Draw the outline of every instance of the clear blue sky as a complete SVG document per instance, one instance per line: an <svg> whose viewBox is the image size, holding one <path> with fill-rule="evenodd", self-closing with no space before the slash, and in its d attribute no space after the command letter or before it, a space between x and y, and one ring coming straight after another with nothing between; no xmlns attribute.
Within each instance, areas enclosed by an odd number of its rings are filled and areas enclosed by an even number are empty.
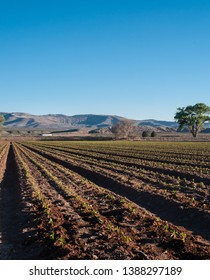
<svg viewBox="0 0 210 280"><path fill-rule="evenodd" d="M210 0L204 0L33 0L0 1L0 78L1 112L28 112L34 114L63 113L69 115L90 113L95 114L114 114L136 119L146 119L150 118L172 120L177 107L203 102L210 105Z"/></svg>

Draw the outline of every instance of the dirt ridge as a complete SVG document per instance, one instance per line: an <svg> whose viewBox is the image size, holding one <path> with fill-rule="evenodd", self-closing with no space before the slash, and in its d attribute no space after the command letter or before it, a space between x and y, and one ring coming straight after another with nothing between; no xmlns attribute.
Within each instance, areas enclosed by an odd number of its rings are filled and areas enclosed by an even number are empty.
<svg viewBox="0 0 210 280"><path fill-rule="evenodd" d="M210 224L210 212L190 207L182 207L179 202L172 201L158 194L153 194L149 192L145 191L137 190L129 186L127 186L94 171L86 169L83 167L74 165L69 162L57 158L52 155L48 155L30 147L27 148L35 151L50 160L52 160L57 163L61 164L65 167L70 169L75 172L101 187L108 189L113 192L119 195L124 196L138 205L158 216L162 219L167 220L173 223L178 226L183 226L187 229L194 232L195 234L202 235L205 239L210 240L210 234L209 230Z"/></svg>

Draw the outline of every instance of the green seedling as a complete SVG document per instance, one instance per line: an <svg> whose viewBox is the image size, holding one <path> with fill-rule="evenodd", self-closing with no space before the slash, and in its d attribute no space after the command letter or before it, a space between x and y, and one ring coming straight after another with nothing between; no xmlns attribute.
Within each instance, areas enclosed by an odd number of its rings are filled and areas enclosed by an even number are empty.
<svg viewBox="0 0 210 280"><path fill-rule="evenodd" d="M166 232L169 232L169 226L167 222L164 228Z"/></svg>
<svg viewBox="0 0 210 280"><path fill-rule="evenodd" d="M119 203L122 205L127 202L124 200L126 199L120 199Z"/></svg>
<svg viewBox="0 0 210 280"><path fill-rule="evenodd" d="M183 242L185 242L187 235L188 234L186 234L182 232L179 234Z"/></svg>
<svg viewBox="0 0 210 280"><path fill-rule="evenodd" d="M53 219L51 217L48 222L48 224L53 225Z"/></svg>
<svg viewBox="0 0 210 280"><path fill-rule="evenodd" d="M132 242L132 240L129 236L125 235L124 234L123 232L121 235L122 241L128 244L128 243Z"/></svg>
<svg viewBox="0 0 210 280"><path fill-rule="evenodd" d="M113 195L109 194L108 193L105 197L112 200L115 198Z"/></svg>
<svg viewBox="0 0 210 280"><path fill-rule="evenodd" d="M60 246L63 248L66 242L64 238L60 237L57 239L57 240Z"/></svg>
<svg viewBox="0 0 210 280"><path fill-rule="evenodd" d="M174 230L172 230L171 235L172 238L177 238L177 237L179 233L178 231Z"/></svg>
<svg viewBox="0 0 210 280"><path fill-rule="evenodd" d="M113 227L112 224L108 223L106 227L107 227L107 229L111 231Z"/></svg>
<svg viewBox="0 0 210 280"><path fill-rule="evenodd" d="M54 241L55 239L55 234L53 230L52 232L51 232L49 237L51 238L49 239Z"/></svg>

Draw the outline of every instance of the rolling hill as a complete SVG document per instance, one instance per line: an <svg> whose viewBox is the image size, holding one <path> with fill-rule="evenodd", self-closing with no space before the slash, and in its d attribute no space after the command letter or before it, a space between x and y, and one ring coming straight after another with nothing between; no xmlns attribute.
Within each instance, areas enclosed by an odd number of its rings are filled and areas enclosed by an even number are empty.
<svg viewBox="0 0 210 280"><path fill-rule="evenodd" d="M60 114L37 115L33 115L26 113L0 113L4 116L5 120L3 127L8 128L23 128L30 129L34 128L39 129L63 129L76 128L74 127L80 128L87 127L94 128L107 127L111 126L123 118L118 116L96 115L90 115L92 114L82 115L68 116Z"/></svg>
<svg viewBox="0 0 210 280"><path fill-rule="evenodd" d="M0 114L4 115L5 120L4 125L5 128L34 129L52 129L56 130L61 129L84 128L92 128L90 129L99 128L103 128L110 127L124 118L120 116L108 115L99 115L89 114L69 116L61 114L36 115L32 115L27 113L22 113L18 112L14 113L8 113L2 112ZM148 120L135 120L137 126L142 126L158 128L161 128L161 130L167 129L169 128L175 130L177 126L177 123L168 121L159 121L152 119Z"/></svg>

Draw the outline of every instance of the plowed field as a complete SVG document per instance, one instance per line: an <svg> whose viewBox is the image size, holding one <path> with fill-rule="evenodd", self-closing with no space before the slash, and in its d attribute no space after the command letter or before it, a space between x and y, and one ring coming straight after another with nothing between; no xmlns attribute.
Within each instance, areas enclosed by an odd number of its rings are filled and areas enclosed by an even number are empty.
<svg viewBox="0 0 210 280"><path fill-rule="evenodd" d="M168 260L179 259L210 259L210 143L136 142L113 141L109 142L73 141L69 142L41 141L32 142L0 142L0 259L149 259Z"/></svg>

